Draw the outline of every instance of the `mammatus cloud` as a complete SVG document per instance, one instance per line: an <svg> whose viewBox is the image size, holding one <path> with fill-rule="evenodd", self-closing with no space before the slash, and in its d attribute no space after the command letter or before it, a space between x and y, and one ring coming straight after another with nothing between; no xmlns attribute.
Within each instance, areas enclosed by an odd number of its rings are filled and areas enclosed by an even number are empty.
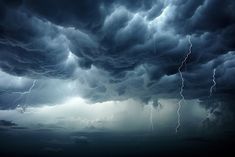
<svg viewBox="0 0 235 157"><path fill-rule="evenodd" d="M234 73L234 56L235 14L234 10L235 4L232 0L221 1L217 0L212 1L208 0L190 1L183 0L173 1L153 0L149 1L139 0L134 2L130 0L114 0L110 1L102 0L91 1L87 0L68 2L64 0L59 1L31 0L18 1L14 0L10 1L0 0L0 61L1 75L14 82L15 86L6 86L4 79L0 79L1 93L0 98L1 108L14 108L20 103L31 105L43 103L55 103L70 95L78 95L95 102L111 100L121 100L132 98L147 102L152 99L156 101L160 98L179 98L180 75L177 70L189 48L187 36L190 35L193 46L192 53L185 62L186 66L180 70L184 78L184 98L189 99L199 99L204 100L208 99L208 92L211 86L211 74L216 68L216 90L212 97L224 97L229 101L234 92L235 86L232 80ZM18 98L16 91L27 91L33 82L33 80L37 80L37 84L28 95L17 102L11 101ZM23 79L19 84L19 78Z"/></svg>

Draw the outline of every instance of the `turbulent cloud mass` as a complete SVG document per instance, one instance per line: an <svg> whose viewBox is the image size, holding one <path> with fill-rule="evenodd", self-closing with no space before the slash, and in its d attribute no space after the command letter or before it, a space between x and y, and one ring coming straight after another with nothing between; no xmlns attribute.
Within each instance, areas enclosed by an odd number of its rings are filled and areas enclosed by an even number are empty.
<svg viewBox="0 0 235 157"><path fill-rule="evenodd" d="M216 76L217 84L215 97L229 97L234 94L234 84L231 80L234 75L234 37L235 3L230 0L223 1L217 0L211 1L207 0L191 1L145 1L141 0L113 1L100 0L94 1L60 1L28 0L22 1L12 0L10 1L1 1L0 5L1 9L0 36L0 66L2 71L1 84L1 108L9 108L15 105L9 97L18 98L16 92L28 89L33 80L40 80L30 95L37 95L39 90L43 90L40 86L53 79L58 80L57 87L44 87L52 93L49 97L50 101L57 101L56 95L61 92L53 90L58 87L63 91L63 83L69 80L75 84L73 93L77 92L84 97L95 102L116 99L136 98L145 101L154 100L160 98L179 98L178 88L180 84L180 78L178 72L178 68L186 54L189 46L186 36L191 36L193 54L187 60L187 66L182 67L182 72L185 79L185 99L199 99L206 98L211 84L211 77L213 69L217 70ZM34 104L43 101L48 104L47 98L39 97L44 100L33 101ZM7 86L6 79L13 82ZM17 79L22 77L22 81Z"/></svg>
<svg viewBox="0 0 235 157"><path fill-rule="evenodd" d="M208 126L213 116L224 125L223 121L233 121L233 116L235 112L234 102L235 86L234 80L235 72L235 0L78 0L0 0L0 110L15 110L25 113L27 107L55 106L61 104L72 98L78 97L92 105L109 102L120 102L133 101L148 106L151 101L156 110L162 106L159 100L180 100L182 93L186 101L197 101L208 112L208 116L203 121L203 125ZM181 92L182 78L184 79L184 86ZM1 125L6 124L5 121L1 121ZM190 48L191 54L187 56Z"/></svg>

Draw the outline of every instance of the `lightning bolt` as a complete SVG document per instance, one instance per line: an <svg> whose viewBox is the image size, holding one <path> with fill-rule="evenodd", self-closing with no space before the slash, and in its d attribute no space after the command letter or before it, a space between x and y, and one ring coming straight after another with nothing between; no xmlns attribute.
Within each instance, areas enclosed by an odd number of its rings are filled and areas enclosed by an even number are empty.
<svg viewBox="0 0 235 157"><path fill-rule="evenodd" d="M214 87L216 86L215 76L216 72L216 71L215 67L213 70L213 74L212 79L213 84L210 89L210 98L212 96Z"/></svg>
<svg viewBox="0 0 235 157"><path fill-rule="evenodd" d="M151 104L150 109L150 117L151 131L155 130L154 129L153 120L153 104Z"/></svg>
<svg viewBox="0 0 235 157"><path fill-rule="evenodd" d="M32 84L29 89L23 92L14 92L12 93L22 94L20 95L25 95L31 93L31 92L35 85L37 81L38 80L34 80Z"/></svg>
<svg viewBox="0 0 235 157"><path fill-rule="evenodd" d="M192 45L191 38L192 37L188 36L188 41L190 45L189 50L186 56L183 61L182 61L180 66L179 66L178 70L181 80L180 94L181 98L178 103L177 114L177 125L175 130L177 134L178 133L181 123L181 117L180 112L182 105L182 101L186 101L185 100L183 93L184 89L184 81L185 83L183 76L182 71L181 71L183 67L186 63L188 58L192 52Z"/></svg>
<svg viewBox="0 0 235 157"><path fill-rule="evenodd" d="M213 83L210 88L209 93L210 91L209 98L212 96L214 88L215 88L216 84L215 77L216 73L216 69L214 67L213 71L212 80ZM207 114L206 118L203 120L203 124L211 115L211 111L208 111Z"/></svg>
<svg viewBox="0 0 235 157"><path fill-rule="evenodd" d="M11 92L13 93L20 94L20 95L15 101L15 102L20 99L25 95L30 94L33 88L35 87L37 80L34 80L32 84L29 89L23 92ZM26 107L24 106L23 106L22 109L24 112ZM22 106L18 105L17 105L18 108Z"/></svg>

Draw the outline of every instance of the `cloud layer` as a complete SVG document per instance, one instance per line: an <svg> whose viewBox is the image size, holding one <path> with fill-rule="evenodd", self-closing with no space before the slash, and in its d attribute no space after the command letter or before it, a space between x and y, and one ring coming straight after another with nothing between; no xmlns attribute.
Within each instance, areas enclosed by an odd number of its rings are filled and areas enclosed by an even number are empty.
<svg viewBox="0 0 235 157"><path fill-rule="evenodd" d="M181 0L177 1L151 0L147 1L141 0L95 0L68 1L62 0L58 1L54 0L49 1L43 0L26 0L22 1L14 0L9 1L4 0L0 2L0 62L1 74L0 83L1 91L0 100L1 108L11 108L20 103L25 103L23 99L27 96L29 104L54 103L69 95L78 95L95 102L99 101L118 100L132 98L147 102L151 99L155 101L160 98L179 98L180 79L178 69L188 50L190 45L187 37L191 36L192 52L182 70L185 81L185 89L184 94L186 99L198 99L205 100L209 95L209 90L213 83L212 79L213 69L217 70L215 76L217 84L213 96L223 97L230 102L235 89L233 78L235 74L235 50L235 10L235 2L231 0L205 0L191 1ZM39 80L30 94L22 95L18 91L28 91L34 80ZM6 79L12 81L14 85L6 85ZM24 81L18 81L20 77ZM12 100L17 99L17 103Z"/></svg>

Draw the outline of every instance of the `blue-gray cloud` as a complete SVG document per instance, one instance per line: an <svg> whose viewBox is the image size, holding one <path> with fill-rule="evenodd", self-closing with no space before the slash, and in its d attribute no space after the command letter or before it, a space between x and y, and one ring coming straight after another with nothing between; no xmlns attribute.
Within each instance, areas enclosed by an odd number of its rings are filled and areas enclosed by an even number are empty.
<svg viewBox="0 0 235 157"><path fill-rule="evenodd" d="M41 80L58 79L77 82L81 91L73 90L67 94L76 93L94 101L103 101L113 99L119 99L136 98L144 101L160 98L179 98L179 91L180 81L178 73L178 69L190 46L186 36L190 35L193 46L192 53L182 71L185 78L185 89L184 94L187 99L207 99L211 84L213 69L217 69L216 78L217 84L214 96L224 96L231 101L230 97L234 94L235 86L231 78L234 76L235 14L234 10L235 4L232 0L221 1L217 0L212 1L208 0L191 1L181 0L176 2L157 0L159 1L129 0L104 0L60 1L32 0L19 1L15 0L9 1L1 0L0 5L0 66L1 70L12 75ZM6 99L11 99L1 89L1 105L10 104ZM56 92L50 89L54 93L53 100L56 99ZM45 102L50 99L49 95ZM39 90L37 85L35 91Z"/></svg>

